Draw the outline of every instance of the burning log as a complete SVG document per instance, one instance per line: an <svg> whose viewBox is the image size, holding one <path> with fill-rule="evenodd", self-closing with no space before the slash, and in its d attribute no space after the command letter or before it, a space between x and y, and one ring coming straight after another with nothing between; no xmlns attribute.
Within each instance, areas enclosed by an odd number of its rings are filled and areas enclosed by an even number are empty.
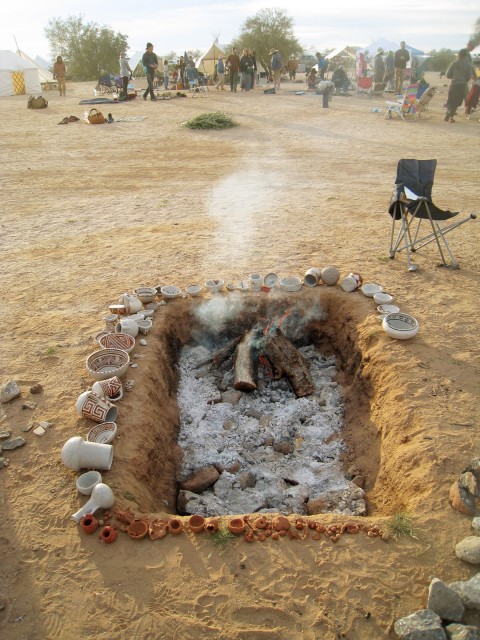
<svg viewBox="0 0 480 640"><path fill-rule="evenodd" d="M250 330L243 335L237 347L235 362L234 388L239 390L250 391L257 389L255 363L253 355L253 342L256 335L256 331Z"/></svg>
<svg viewBox="0 0 480 640"><path fill-rule="evenodd" d="M237 336L239 337L234 338L229 341L222 347L211 353L207 359L202 361L196 365L196 369L200 368L211 362L217 367L220 367L223 362L229 358L242 338L242 336Z"/></svg>
<svg viewBox="0 0 480 640"><path fill-rule="evenodd" d="M263 346L263 352L271 364L274 372L274 376L277 380L284 375L290 382L294 392L297 397L302 397L313 394L315 390L315 386L312 379L307 362L288 338L287 338L278 330L273 334L269 333L265 336Z"/></svg>

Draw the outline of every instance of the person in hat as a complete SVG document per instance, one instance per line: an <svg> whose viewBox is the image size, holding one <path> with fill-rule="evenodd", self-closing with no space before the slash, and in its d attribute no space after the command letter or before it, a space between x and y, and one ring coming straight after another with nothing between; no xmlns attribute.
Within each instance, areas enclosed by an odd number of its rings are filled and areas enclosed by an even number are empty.
<svg viewBox="0 0 480 640"><path fill-rule="evenodd" d="M287 63L287 68L289 75L289 79L293 81L296 79L296 72L298 68L298 62L295 57L294 55L291 55Z"/></svg>
<svg viewBox="0 0 480 640"><path fill-rule="evenodd" d="M397 95L401 94L403 90L403 84L405 75L405 71L407 63L410 59L409 51L405 47L405 43L403 40L400 44L400 48L395 53L394 59L395 73L395 91Z"/></svg>
<svg viewBox="0 0 480 640"><path fill-rule="evenodd" d="M383 57L384 52L383 48L379 47L375 56L374 61L374 83L383 83L385 74L385 63Z"/></svg>
<svg viewBox="0 0 480 640"><path fill-rule="evenodd" d="M60 95L65 97L66 93L66 67L61 56L57 56L56 62L54 63L52 72L53 74L53 79L58 81L57 82Z"/></svg>
<svg viewBox="0 0 480 640"><path fill-rule="evenodd" d="M148 42L146 46L146 50L142 57L142 62L146 76L148 86L146 90L143 95L143 99L146 100L149 93L152 101L156 100L154 89L154 81L155 73L158 67L158 59L155 53L153 53L153 43Z"/></svg>
<svg viewBox="0 0 480 640"><path fill-rule="evenodd" d="M128 92L128 83L131 76L133 72L129 65L128 59L126 57L126 53L122 52L120 55L120 61L119 59L120 67L120 76L122 81L123 91L124 96L126 97Z"/></svg>
<svg viewBox="0 0 480 640"><path fill-rule="evenodd" d="M280 81L282 66L282 61L281 56L279 52L276 48L272 48L268 54L272 56L271 61L271 67L273 75L273 81L275 89L280 89Z"/></svg>
<svg viewBox="0 0 480 640"><path fill-rule="evenodd" d="M220 56L217 62L216 67L217 81L215 87L218 90L225 90L224 86L225 66L224 61L224 57Z"/></svg>

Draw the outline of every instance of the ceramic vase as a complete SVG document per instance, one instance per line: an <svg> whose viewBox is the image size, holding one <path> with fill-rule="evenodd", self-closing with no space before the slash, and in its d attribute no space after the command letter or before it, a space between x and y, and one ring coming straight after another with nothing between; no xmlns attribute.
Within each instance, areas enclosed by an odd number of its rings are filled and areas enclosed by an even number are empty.
<svg viewBox="0 0 480 640"><path fill-rule="evenodd" d="M82 528L85 533L90 534L94 533L98 527L98 520L94 517L92 513L88 513L81 519L80 524Z"/></svg>
<svg viewBox="0 0 480 640"><path fill-rule="evenodd" d="M124 293L118 300L119 304L124 305L128 309L128 313L132 314L138 312L143 308L143 304L136 295L132 294Z"/></svg>
<svg viewBox="0 0 480 640"><path fill-rule="evenodd" d="M127 527L127 533L130 537L134 539L139 540L143 539L147 534L149 529L148 525L145 521L141 520L135 520Z"/></svg>
<svg viewBox="0 0 480 640"><path fill-rule="evenodd" d="M110 470L113 459L113 445L88 442L79 436L76 436L68 440L63 446L61 456L62 461L65 466L75 471L85 468L101 470ZM103 483L98 483L92 491L92 495L96 488Z"/></svg>
<svg viewBox="0 0 480 640"><path fill-rule="evenodd" d="M106 525L101 531L99 535L99 537L104 543L108 544L112 543L117 539L118 535L118 533L116 529L111 526Z"/></svg>
<svg viewBox="0 0 480 640"><path fill-rule="evenodd" d="M99 483L93 489L91 497L83 507L72 516L73 520L78 523L82 520L82 518L88 514L94 514L99 509L108 509L112 507L115 501L113 493L109 486L103 483Z"/></svg>
<svg viewBox="0 0 480 640"><path fill-rule="evenodd" d="M303 282L306 286L312 288L316 286L321 280L321 270L317 268L311 268L306 271Z"/></svg>
<svg viewBox="0 0 480 640"><path fill-rule="evenodd" d="M251 289L254 291L260 291L262 287L263 283L263 278L261 274L250 274L249 278Z"/></svg>
<svg viewBox="0 0 480 640"><path fill-rule="evenodd" d="M123 389L121 381L117 376L101 381L94 383L92 387L92 392L101 397L105 397L111 402L115 402L119 400L123 397Z"/></svg>
<svg viewBox="0 0 480 640"><path fill-rule="evenodd" d="M81 394L77 400L75 407L79 415L99 423L108 422L115 422L118 412L117 407L104 397L98 395L92 391L88 391Z"/></svg>
<svg viewBox="0 0 480 640"><path fill-rule="evenodd" d="M115 333L124 333L129 335L134 338L138 335L139 327L135 320L127 318L126 319L122 319L116 324L115 329Z"/></svg>
<svg viewBox="0 0 480 640"><path fill-rule="evenodd" d="M323 268L321 272L321 278L325 285L331 286L335 285L338 281L340 277L340 273L336 267L330 265Z"/></svg>
<svg viewBox="0 0 480 640"><path fill-rule="evenodd" d="M168 522L168 529L169 533L174 534L178 534L182 532L183 528L183 521L179 518L171 518Z"/></svg>
<svg viewBox="0 0 480 640"><path fill-rule="evenodd" d="M214 518L210 518L210 519L206 521L205 528L206 531L211 534L216 532L217 531L219 527L219 523L218 519Z"/></svg>

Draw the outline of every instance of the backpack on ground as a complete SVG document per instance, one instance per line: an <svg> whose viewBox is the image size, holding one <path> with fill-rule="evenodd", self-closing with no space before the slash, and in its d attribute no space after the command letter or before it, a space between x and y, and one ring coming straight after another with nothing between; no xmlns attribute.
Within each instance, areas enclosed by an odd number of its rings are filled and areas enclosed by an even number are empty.
<svg viewBox="0 0 480 640"><path fill-rule="evenodd" d="M48 101L42 96L33 96L31 95L28 100L27 107L27 108L38 109L47 108L48 106Z"/></svg>

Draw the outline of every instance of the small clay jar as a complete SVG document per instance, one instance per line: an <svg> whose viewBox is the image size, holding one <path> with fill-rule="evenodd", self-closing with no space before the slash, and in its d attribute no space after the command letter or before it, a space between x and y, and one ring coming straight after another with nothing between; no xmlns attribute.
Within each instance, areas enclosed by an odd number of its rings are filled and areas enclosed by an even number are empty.
<svg viewBox="0 0 480 640"><path fill-rule="evenodd" d="M214 518L212 518L207 521L206 520L205 529L206 531L211 534L215 533L218 529L219 528L219 524L218 519Z"/></svg>
<svg viewBox="0 0 480 640"><path fill-rule="evenodd" d="M282 531L287 531L290 527L290 522L288 518L284 516L277 516L273 521L273 526L275 530L279 532Z"/></svg>
<svg viewBox="0 0 480 640"><path fill-rule="evenodd" d="M256 529L264 529L267 527L268 521L265 517L261 516L255 520L253 524Z"/></svg>
<svg viewBox="0 0 480 640"><path fill-rule="evenodd" d="M174 534L178 534L182 532L183 530L183 521L179 518L171 518L168 522L168 529L169 533Z"/></svg>
<svg viewBox="0 0 480 640"><path fill-rule="evenodd" d="M139 540L143 539L147 534L149 529L148 525L145 521L141 520L135 520L127 527L127 533L130 537L134 539Z"/></svg>
<svg viewBox="0 0 480 640"><path fill-rule="evenodd" d="M246 527L244 519L240 517L238 517L231 520L230 520L227 526L229 531L234 534L240 534L244 532Z"/></svg>
<svg viewBox="0 0 480 640"><path fill-rule="evenodd" d="M93 534L98 527L98 520L94 517L92 513L88 513L81 519L80 524L84 532L88 534Z"/></svg>
<svg viewBox="0 0 480 640"><path fill-rule="evenodd" d="M108 526L104 526L99 535L99 537L104 543L108 544L112 543L117 539L118 533L116 529L112 527L107 525Z"/></svg>
<svg viewBox="0 0 480 640"><path fill-rule="evenodd" d="M205 519L203 516L199 515L192 515L189 519L188 523L189 525L190 530L195 533L198 533L204 530L205 526Z"/></svg>

